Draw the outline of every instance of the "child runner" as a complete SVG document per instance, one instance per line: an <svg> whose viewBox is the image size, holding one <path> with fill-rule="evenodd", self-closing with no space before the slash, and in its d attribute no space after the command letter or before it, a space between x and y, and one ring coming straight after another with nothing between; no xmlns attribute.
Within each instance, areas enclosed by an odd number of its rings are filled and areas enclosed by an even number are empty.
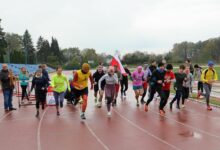
<svg viewBox="0 0 220 150"><path fill-rule="evenodd" d="M182 99L182 108L186 107L185 106L185 100L189 98L190 88L192 87L191 83L192 85L193 76L190 72L190 69L187 67L185 71L186 76L186 80L184 80L183 84Z"/></svg>
<svg viewBox="0 0 220 150"><path fill-rule="evenodd" d="M37 109L36 117L40 116L39 115L39 106L41 102L42 108L44 110L46 98L47 88L49 86L49 82L48 82L47 78L45 78L42 74L42 69L38 69L36 72L35 76L33 77L31 89L29 93L29 94L31 93L33 89L35 89L36 105L36 111Z"/></svg>
<svg viewBox="0 0 220 150"><path fill-rule="evenodd" d="M172 64L167 64L166 69L166 73L164 77L164 82L162 90L163 98L164 100L161 101L163 102L161 107L160 110L160 114L163 115L165 114L164 108L166 105L169 98L170 92L170 87L172 82L174 81L175 77L175 76L172 70L173 70L173 68Z"/></svg>
<svg viewBox="0 0 220 150"><path fill-rule="evenodd" d="M201 80L202 68L197 64L195 64L194 67L195 72L194 73L194 80L197 81L198 81L197 88L198 92L197 95L197 99L199 99L201 95L202 92L203 94L203 82Z"/></svg>
<svg viewBox="0 0 220 150"><path fill-rule="evenodd" d="M91 85L91 89L93 89L93 80L92 75L90 71L90 65L86 63L85 62L82 66L82 69L78 70L75 74L73 82L74 88L73 90L76 98L76 101L79 102L80 98L82 98L82 102L81 115L81 119L86 119L85 115L86 107L87 109L88 92L88 79L90 79Z"/></svg>
<svg viewBox="0 0 220 150"><path fill-rule="evenodd" d="M67 90L67 87L69 92L70 90L69 82L67 78L63 73L62 75L62 71L63 71L61 66L58 66L56 70L57 72L52 78L51 85L53 89L55 101L56 101L56 108L58 117L60 115L59 110L59 105L62 109L63 106L63 104L66 88Z"/></svg>
<svg viewBox="0 0 220 150"><path fill-rule="evenodd" d="M161 110L164 103L163 100L164 100L162 93L162 87L164 83L164 79L165 73L166 73L165 68L163 63L159 63L158 65L158 69L155 70L152 74L150 84L151 85L150 96L146 104L145 105L145 109L146 113L148 110L148 106L153 99L155 93L157 92L159 94L160 98L160 104L159 109L161 114L162 111Z"/></svg>
<svg viewBox="0 0 220 150"><path fill-rule="evenodd" d="M114 67L115 70L114 70L117 75L118 79L118 83L116 83L115 88L116 91L114 100L112 104L112 106L116 106L117 102L117 99L120 87L120 82L122 78L122 75L118 67L117 66L116 64Z"/></svg>
<svg viewBox="0 0 220 150"><path fill-rule="evenodd" d="M139 96L142 96L143 94L143 84L144 72L142 70L142 66L138 66L136 72L135 70L132 74L133 85L133 89L135 93L135 97L137 102L136 106L137 105L138 108L139 106Z"/></svg>
<svg viewBox="0 0 220 150"><path fill-rule="evenodd" d="M208 64L208 68L203 71L201 76L201 80L202 80L205 92L206 93L202 93L202 95L206 97L207 109L207 110L211 111L212 109L209 103L210 99L211 90L212 88L212 84L218 80L218 76L216 70L214 68L214 63L213 61L209 61Z"/></svg>
<svg viewBox="0 0 220 150"><path fill-rule="evenodd" d="M111 105L114 99L116 91L115 90L115 86L117 82L118 84L118 79L117 74L114 73L114 69L111 65L108 70L108 73L103 76L102 77L99 81L99 89L101 89L102 80L103 82L105 79L105 95L107 100L107 104L108 116L111 116Z"/></svg>
<svg viewBox="0 0 220 150"><path fill-rule="evenodd" d="M177 109L180 109L180 105L179 105L182 94L183 88L183 83L185 79L186 81L186 74L184 73L185 67L184 65L180 65L179 68L179 72L177 73L175 73L175 79L176 77L175 84L176 90L176 94L172 101L170 103L170 108L172 111L172 106L175 101L177 100Z"/></svg>
<svg viewBox="0 0 220 150"><path fill-rule="evenodd" d="M26 97L29 102L29 98L28 95L27 90L29 79L29 75L25 67L23 67L22 66L21 71L19 75L20 84L22 91L22 95L21 102L23 103L24 98Z"/></svg>
<svg viewBox="0 0 220 150"><path fill-rule="evenodd" d="M95 103L97 106L98 107L100 108L101 106L101 104L103 96L103 91L101 90L99 90L99 86L98 85L100 78L104 75L105 75L104 71L103 70L103 66L99 65L96 72L93 74L94 84L94 89ZM98 91L99 93L99 99L96 97L98 97ZM98 99L98 101L96 100Z"/></svg>

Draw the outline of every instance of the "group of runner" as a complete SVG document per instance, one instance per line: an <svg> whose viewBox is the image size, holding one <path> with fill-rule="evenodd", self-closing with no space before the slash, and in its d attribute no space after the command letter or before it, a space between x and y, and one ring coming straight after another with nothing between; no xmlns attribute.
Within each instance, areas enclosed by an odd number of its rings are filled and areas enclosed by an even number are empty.
<svg viewBox="0 0 220 150"><path fill-rule="evenodd" d="M149 109L149 105L157 94L156 96L160 98L159 111L160 115L165 115L165 111L164 108L166 105L170 96L171 86L173 83L176 94L170 103L170 109L172 110L174 102L177 101L176 108L180 110L180 101L182 97L182 107L185 107L185 100L189 98L189 93L192 92L192 83L195 78L198 82L198 90L197 99L202 95L205 96L207 105L207 110L212 110L209 103L210 99L210 95L213 83L218 80L217 72L214 68L214 63L211 61L208 62L208 68L203 70L197 63L194 68L188 59L185 64L179 66L178 72L174 73L172 64L167 64L164 62L160 62L157 64L155 60L150 65L138 66L134 72L130 74L130 70L125 65L124 68L125 72L121 73L121 69L116 66L109 66L106 71L101 63L92 75L89 64L85 63L83 64L81 69L74 71L70 80L65 75L61 66L57 66L56 72L52 77L50 81L45 65L41 65L33 77L31 89L29 93L26 92L29 78L26 69L22 67L19 77L22 90L22 101L25 97L29 100L28 96L33 89L35 89L36 101L36 108L37 110L36 117L39 116L40 103L43 110L45 107L45 101L48 87L52 88L56 105L57 114L59 117L60 113L59 108L63 107L64 98L67 92L73 94L72 99L74 105L80 104L81 111L80 115L81 119L86 119L85 112L87 107L89 88L88 79L91 83L91 89L94 89L94 100L97 107L101 109L103 99L105 99L107 110L107 115L111 117L111 107L117 106L117 100L120 90L122 99L123 101L126 96L126 92L129 86L129 79L131 79L132 83L137 107L139 107L141 102L144 106L146 113ZM5 106L5 110L16 110L12 106L11 102L12 100L12 95L8 95L13 91L12 81L12 77L5 64L0 74L0 80L2 84ZM148 92L148 99L144 100ZM204 88L205 93L202 92Z"/></svg>

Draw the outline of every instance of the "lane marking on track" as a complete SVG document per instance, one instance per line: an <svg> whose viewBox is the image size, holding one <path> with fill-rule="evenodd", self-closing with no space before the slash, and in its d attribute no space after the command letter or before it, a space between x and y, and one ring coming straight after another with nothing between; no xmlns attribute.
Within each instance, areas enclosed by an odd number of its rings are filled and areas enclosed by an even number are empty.
<svg viewBox="0 0 220 150"><path fill-rule="evenodd" d="M203 130L190 125L183 123L171 118L166 117L168 116L163 116L163 117L167 119L175 122L186 127L196 130L202 133L210 136L213 137L220 139L220 136L218 136L214 134L207 132ZM160 114L154 111L150 110L149 111L151 112L160 116L161 116Z"/></svg>
<svg viewBox="0 0 220 150"><path fill-rule="evenodd" d="M44 117L46 112L48 109L46 108L42 115L42 116L38 125L37 134L37 150L42 150L41 145L40 132L43 120Z"/></svg>
<svg viewBox="0 0 220 150"><path fill-rule="evenodd" d="M176 147L176 146L171 144L164 140L154 135L148 131L141 127L136 124L130 120L126 117L120 114L117 110L113 109L115 113L130 124L136 128L150 136L159 141L162 143L163 143L171 147L176 150L182 150L180 148Z"/></svg>
<svg viewBox="0 0 220 150"><path fill-rule="evenodd" d="M105 144L104 143L95 133L91 128L86 121L84 122L89 131L98 142L99 143L102 145L105 150L110 150L110 148Z"/></svg>
<svg viewBox="0 0 220 150"><path fill-rule="evenodd" d="M3 115L0 119L0 124L3 120L4 119L12 113L10 112L6 113L8 114Z"/></svg>

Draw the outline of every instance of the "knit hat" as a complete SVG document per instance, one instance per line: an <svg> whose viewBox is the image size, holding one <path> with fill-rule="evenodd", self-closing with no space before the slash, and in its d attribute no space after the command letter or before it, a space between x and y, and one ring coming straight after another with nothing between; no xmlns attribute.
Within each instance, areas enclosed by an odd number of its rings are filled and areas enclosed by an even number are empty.
<svg viewBox="0 0 220 150"><path fill-rule="evenodd" d="M83 71L85 68L85 70L89 70L90 69L90 65L88 63L84 63L82 66Z"/></svg>

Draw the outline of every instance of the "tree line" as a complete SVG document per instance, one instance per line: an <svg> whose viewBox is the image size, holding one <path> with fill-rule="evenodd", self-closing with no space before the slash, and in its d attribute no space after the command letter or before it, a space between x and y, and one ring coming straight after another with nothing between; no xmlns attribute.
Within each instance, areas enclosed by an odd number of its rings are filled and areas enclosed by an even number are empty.
<svg viewBox="0 0 220 150"><path fill-rule="evenodd" d="M83 62L89 62L93 68L101 62L107 65L112 56L104 53L98 54L95 49L89 48L81 50L77 47L73 47L61 49L59 45L58 40L53 36L50 41L41 36L38 39L35 47L30 33L27 29L22 36L15 33L10 33L4 32L1 26L1 18L0 21L0 62L21 63L34 64L45 63L53 67L60 65L64 66L65 69L70 69L79 68ZM130 53L125 54L122 58L122 64L134 65L148 63L154 60L159 61L164 59L168 62L173 63L183 63L187 59L191 59L192 62L197 63L205 63L209 60L213 60L217 63L220 63L220 55L218 55L220 52L220 37L214 38L203 41L200 41L195 43L186 41L184 42L174 44L172 49L168 53L156 55L157 54L150 54L146 51L137 51Z"/></svg>

